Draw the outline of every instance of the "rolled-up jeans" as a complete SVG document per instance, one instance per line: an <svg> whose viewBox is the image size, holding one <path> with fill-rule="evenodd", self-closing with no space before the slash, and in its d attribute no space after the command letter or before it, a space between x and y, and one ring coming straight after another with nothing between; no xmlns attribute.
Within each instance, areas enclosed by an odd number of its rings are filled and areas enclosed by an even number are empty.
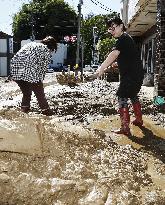
<svg viewBox="0 0 165 205"><path fill-rule="evenodd" d="M24 108L30 109L30 104L32 92L33 91L37 99L39 106L42 110L50 108L49 107L48 102L47 102L44 91L43 84L41 81L36 83L31 83L26 81L20 80L16 80L15 82L17 83L21 90L23 94L22 100L21 107Z"/></svg>

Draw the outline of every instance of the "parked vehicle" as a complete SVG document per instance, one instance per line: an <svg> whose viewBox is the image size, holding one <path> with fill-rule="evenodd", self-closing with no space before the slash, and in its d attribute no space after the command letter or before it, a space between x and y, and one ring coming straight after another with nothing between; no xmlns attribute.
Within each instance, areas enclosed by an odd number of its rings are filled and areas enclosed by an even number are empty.
<svg viewBox="0 0 165 205"><path fill-rule="evenodd" d="M85 65L85 67L83 69L84 72L92 72L93 71L91 66L89 65Z"/></svg>
<svg viewBox="0 0 165 205"><path fill-rule="evenodd" d="M67 72L68 70L68 66L64 65L63 66L63 71Z"/></svg>
<svg viewBox="0 0 165 205"><path fill-rule="evenodd" d="M67 72L68 70L68 66L64 65L60 63L57 64L59 65L53 68L55 70L53 71L59 72L63 72L61 71Z"/></svg>
<svg viewBox="0 0 165 205"><path fill-rule="evenodd" d="M48 68L47 71L47 73L53 73L54 71L54 69L52 68Z"/></svg>
<svg viewBox="0 0 165 205"><path fill-rule="evenodd" d="M50 64L48 70L47 68L47 73L53 73L54 71L54 70Z"/></svg>
<svg viewBox="0 0 165 205"><path fill-rule="evenodd" d="M99 65L94 64L92 65L91 66L91 67L94 73L97 69L98 69Z"/></svg>

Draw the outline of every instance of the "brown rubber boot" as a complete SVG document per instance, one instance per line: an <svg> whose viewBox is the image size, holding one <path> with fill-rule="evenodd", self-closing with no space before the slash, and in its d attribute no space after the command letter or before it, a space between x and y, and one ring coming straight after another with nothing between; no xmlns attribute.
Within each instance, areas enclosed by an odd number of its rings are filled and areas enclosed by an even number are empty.
<svg viewBox="0 0 165 205"><path fill-rule="evenodd" d="M135 103L133 104L133 108L135 116L135 119L132 123L133 125L138 126L142 126L143 124L142 115L141 106L140 102Z"/></svg>
<svg viewBox="0 0 165 205"><path fill-rule="evenodd" d="M118 130L113 130L111 131L117 134L123 134L127 136L130 136L131 135L129 126L130 122L130 120L129 109L127 108L121 108L119 109L121 124L121 128Z"/></svg>
<svg viewBox="0 0 165 205"><path fill-rule="evenodd" d="M25 113L28 113L30 111L30 107L28 106L21 106L21 111Z"/></svg>
<svg viewBox="0 0 165 205"><path fill-rule="evenodd" d="M53 109L52 111L50 108L46 108L48 109L42 109L42 114L47 116L51 116L54 115Z"/></svg>

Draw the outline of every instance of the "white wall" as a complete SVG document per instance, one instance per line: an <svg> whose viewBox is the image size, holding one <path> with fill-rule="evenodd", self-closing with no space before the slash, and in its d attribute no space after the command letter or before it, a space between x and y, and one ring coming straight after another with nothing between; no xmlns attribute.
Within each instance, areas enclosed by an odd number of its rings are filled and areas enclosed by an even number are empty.
<svg viewBox="0 0 165 205"><path fill-rule="evenodd" d="M0 76L7 76L7 57L0 57Z"/></svg>
<svg viewBox="0 0 165 205"><path fill-rule="evenodd" d="M0 39L0 53L4 54L3 55L3 57L0 56L0 76L7 76L7 72L8 66L7 68L8 64L8 57L4 55L8 54L7 53L7 39ZM12 54L13 52L13 38L9 38L9 53Z"/></svg>
<svg viewBox="0 0 165 205"><path fill-rule="evenodd" d="M7 53L7 39L0 39L0 53Z"/></svg>
<svg viewBox="0 0 165 205"><path fill-rule="evenodd" d="M67 45L65 44L66 45L58 43L57 51L52 53L52 57L53 63L51 64L53 68L54 67L58 67L58 64L62 64L63 66L64 62L64 61L67 57Z"/></svg>
<svg viewBox="0 0 165 205"><path fill-rule="evenodd" d="M21 43L21 47L28 43L33 42L29 39L25 40L22 40ZM35 40L35 42L40 42L40 40Z"/></svg>

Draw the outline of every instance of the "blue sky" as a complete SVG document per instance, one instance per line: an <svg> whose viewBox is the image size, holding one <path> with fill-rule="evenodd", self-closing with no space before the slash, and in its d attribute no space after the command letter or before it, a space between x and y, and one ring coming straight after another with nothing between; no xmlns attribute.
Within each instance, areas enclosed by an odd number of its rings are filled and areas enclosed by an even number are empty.
<svg viewBox="0 0 165 205"><path fill-rule="evenodd" d="M0 0L0 31L2 31L8 34L12 34L12 15L19 11L21 7L22 3L27 3L30 1L28 0ZM92 12L92 13L97 14L105 14L109 12L105 10L108 8L109 8L112 10L120 13L121 3L120 5L121 0L83 0L82 10L82 14L85 15ZM67 2L73 7L77 10L77 6L79 2L79 0L64 0ZM95 4L93 3L94 1L95 3Z"/></svg>

